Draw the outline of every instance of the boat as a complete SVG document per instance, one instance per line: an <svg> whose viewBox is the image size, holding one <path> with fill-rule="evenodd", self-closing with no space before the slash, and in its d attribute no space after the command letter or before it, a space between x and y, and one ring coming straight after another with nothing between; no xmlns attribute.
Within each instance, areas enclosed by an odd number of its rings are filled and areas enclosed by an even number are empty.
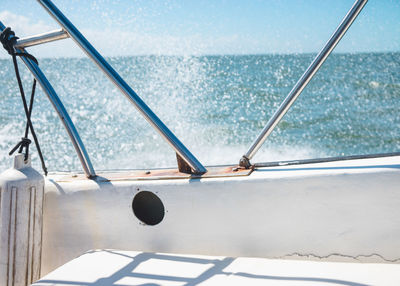
<svg viewBox="0 0 400 286"><path fill-rule="evenodd" d="M257 163L251 163L253 157L349 28L367 2L363 0L356 1L326 44L293 88L248 150L236 164L204 167L54 4L49 0L37 0L60 26L60 30L20 39L10 34L5 38L12 41L12 52L20 53L21 59L46 94L60 118L81 163L83 172L51 172L45 177L31 167L30 155L20 152L13 157L13 167L0 175L0 239L0 286L25 285L282 285L400 285L400 153L377 154ZM70 37L126 97L176 153L177 168L170 168L118 171L95 171L78 132L58 95L34 59L27 55L25 48ZM30 111L26 108L28 131ZM6 26L0 22L0 31L5 32Z"/></svg>

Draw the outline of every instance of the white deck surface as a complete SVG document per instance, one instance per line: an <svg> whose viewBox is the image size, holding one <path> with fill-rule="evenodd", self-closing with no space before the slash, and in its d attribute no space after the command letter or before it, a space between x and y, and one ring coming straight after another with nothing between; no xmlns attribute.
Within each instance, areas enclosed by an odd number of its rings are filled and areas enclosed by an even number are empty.
<svg viewBox="0 0 400 286"><path fill-rule="evenodd" d="M95 250L86 253L62 266L32 285L141 285L145 286L168 285L316 285L400 285L400 264L366 263L321 262L311 261L269 259L259 258L235 258L211 256L185 255L137 252L131 251L101 250Z"/></svg>

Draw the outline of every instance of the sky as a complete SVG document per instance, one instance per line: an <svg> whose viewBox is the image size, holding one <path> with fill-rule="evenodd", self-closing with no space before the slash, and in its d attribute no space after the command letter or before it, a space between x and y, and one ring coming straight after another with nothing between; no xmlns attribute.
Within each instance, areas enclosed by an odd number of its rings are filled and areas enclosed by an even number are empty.
<svg viewBox="0 0 400 286"><path fill-rule="evenodd" d="M104 56L143 55L266 54L314 53L319 51L334 31L354 2L354 0L184 0L53 0L59 8ZM400 51L400 0L370 0L345 36L336 48L334 52L385 52ZM1 0L0 9L0 20L6 26L11 26L19 37L36 34L59 28L52 18L47 14L35 0ZM80 57L85 55L69 39L37 47L29 48L30 52L38 57ZM0 58L9 57L5 51L0 50Z"/></svg>

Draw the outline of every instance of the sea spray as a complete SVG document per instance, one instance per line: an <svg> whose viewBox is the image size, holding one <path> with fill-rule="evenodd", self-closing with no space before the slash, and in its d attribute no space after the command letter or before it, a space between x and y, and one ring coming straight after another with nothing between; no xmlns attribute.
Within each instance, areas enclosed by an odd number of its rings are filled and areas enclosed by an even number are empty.
<svg viewBox="0 0 400 286"><path fill-rule="evenodd" d="M197 157L204 165L236 164L290 90L315 55L309 54L291 55L203 56L153 56L119 57L108 59L138 94ZM327 61L255 157L254 162L296 159L400 151L400 119L398 112L400 105L400 53L371 53L367 54L333 54ZM128 101L88 59L79 58L40 59L40 65L54 87L74 121L96 169L118 169L172 167L176 166L175 155L173 151L140 115ZM38 135L49 170L81 170L79 161L59 118L43 92L39 91L35 101L32 120ZM0 86L0 166L4 170L9 164L8 152L23 134L24 116L10 60L0 60L1 69ZM31 80L31 76L21 64L22 75L28 91ZM39 162L33 145L33 165L38 167Z"/></svg>

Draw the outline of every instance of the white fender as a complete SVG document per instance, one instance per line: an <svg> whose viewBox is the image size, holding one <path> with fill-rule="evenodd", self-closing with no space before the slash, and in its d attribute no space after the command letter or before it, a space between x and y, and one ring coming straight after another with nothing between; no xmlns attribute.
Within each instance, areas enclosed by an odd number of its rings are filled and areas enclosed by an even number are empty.
<svg viewBox="0 0 400 286"><path fill-rule="evenodd" d="M31 167L31 161L30 156L25 163L23 154L17 154L14 159L14 166L0 174L0 286L22 286L29 285L40 278L41 255L42 243L42 224L44 189L44 180L43 176Z"/></svg>

